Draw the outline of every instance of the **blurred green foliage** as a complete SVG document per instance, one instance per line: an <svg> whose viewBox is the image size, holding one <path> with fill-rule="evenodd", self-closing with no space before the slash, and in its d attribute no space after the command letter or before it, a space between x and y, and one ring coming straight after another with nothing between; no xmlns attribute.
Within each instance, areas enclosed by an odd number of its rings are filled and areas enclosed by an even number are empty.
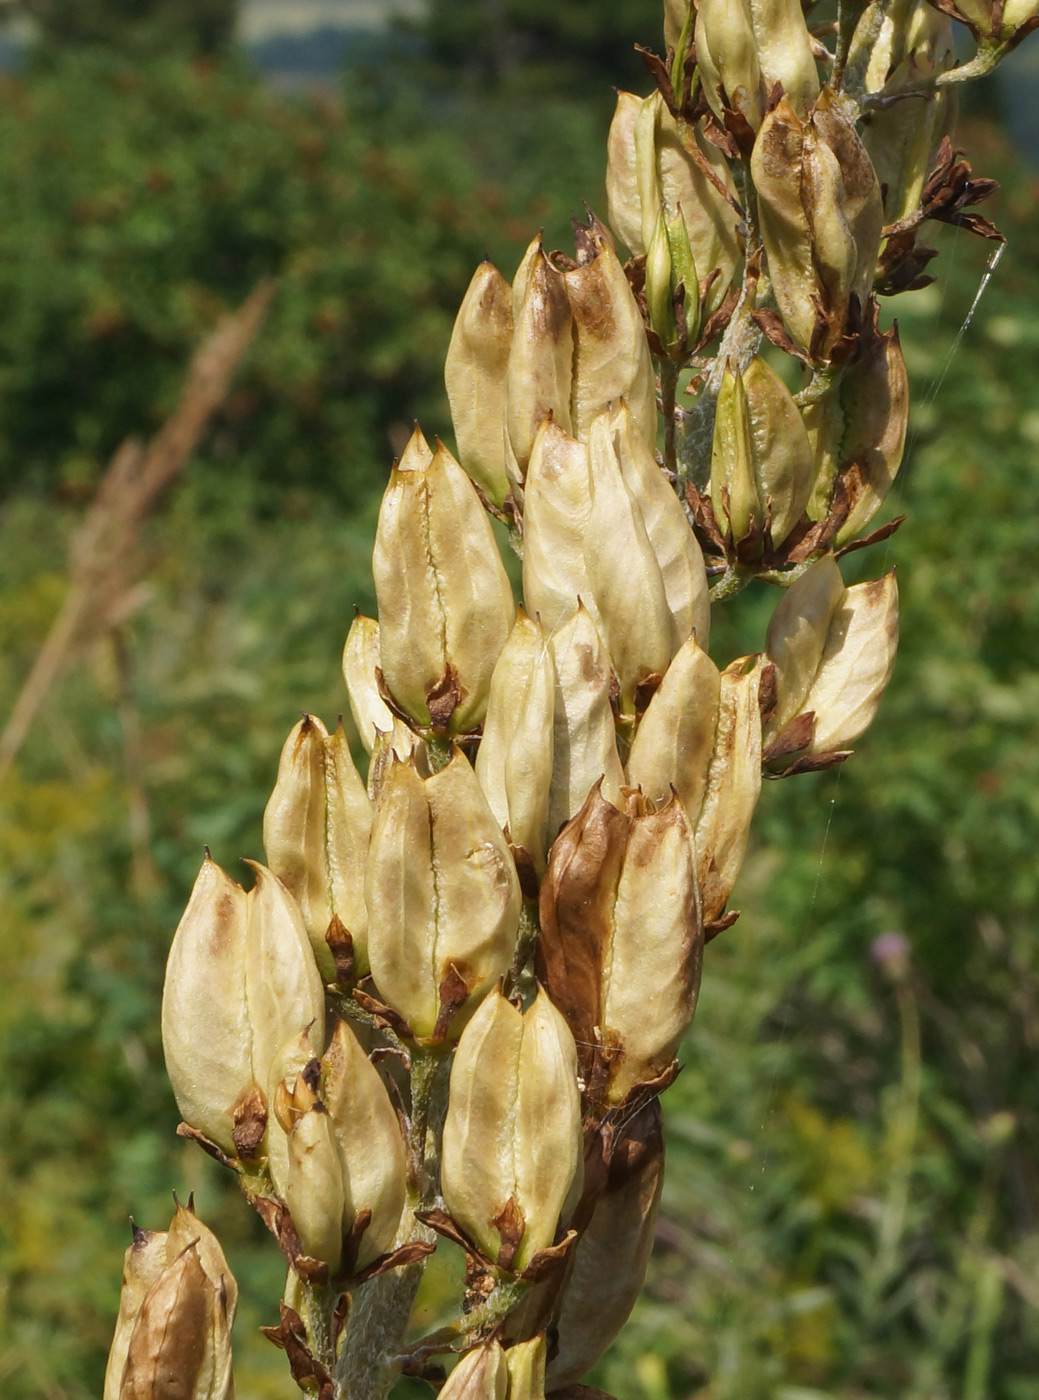
<svg viewBox="0 0 1039 1400"><path fill-rule="evenodd" d="M99 1393L129 1212L153 1228L167 1221L171 1188L196 1191L244 1286L237 1340L239 1400L290 1395L283 1357L256 1335L281 1289L280 1255L217 1168L172 1135L177 1114L162 1071L157 1019L164 956L205 842L224 866L261 851L260 818L283 739L302 708L332 719L345 704L337 657L354 605L373 608L368 559L376 502L392 448L417 412L430 432L448 427L438 374L454 309L474 262L487 250L509 272L538 225L557 243L581 194L600 204L603 126L609 107L472 95L428 103L406 75L334 101L281 99L236 65L134 64L97 52L63 58L0 91L0 481L0 714L6 714L63 594L66 544L108 454L126 432L151 430L171 402L191 346L263 271L279 274L277 303L225 412L146 537L150 599L127 627L128 680L106 641L84 652L47 702L0 803L0 1389L10 1400L84 1400ZM1039 1395L1039 1130L1034 1067L1039 1041L1039 748L1039 584L1034 571L1039 436L1039 249L1035 185L1015 169L993 128L977 125L966 135L980 171L1006 177L996 211L1011 247L954 355L989 250L961 235L945 237L937 287L897 303L916 394L909 459L891 510L911 513L895 540L846 561L849 580L898 564L904 616L899 666L874 727L844 770L768 785L737 903L744 915L709 951L702 1000L680 1079L667 1096L670 1170L651 1283L629 1327L593 1379L624 1400L1036 1400ZM745 593L717 621L718 657L760 646L773 594ZM128 801L138 788L147 798L151 841L135 866ZM908 939L908 966L870 955L880 934ZM142 758L128 762L122 721L141 724Z"/></svg>
<svg viewBox="0 0 1039 1400"><path fill-rule="evenodd" d="M149 48L157 52L173 47L189 53L213 53L228 45L232 37L238 11L238 0L19 0L13 1L33 22L39 42L45 46L108 45L133 51Z"/></svg>

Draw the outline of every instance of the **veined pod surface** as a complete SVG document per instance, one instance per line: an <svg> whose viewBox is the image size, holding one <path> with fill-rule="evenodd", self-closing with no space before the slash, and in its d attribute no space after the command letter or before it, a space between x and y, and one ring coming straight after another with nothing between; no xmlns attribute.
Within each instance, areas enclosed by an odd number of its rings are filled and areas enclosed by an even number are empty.
<svg viewBox="0 0 1039 1400"><path fill-rule="evenodd" d="M466 1353L453 1369L440 1393L444 1400L506 1400L509 1390L509 1375L504 1351L498 1342L492 1339Z"/></svg>
<svg viewBox="0 0 1039 1400"><path fill-rule="evenodd" d="M553 728L555 697L555 668L542 626L521 610L493 674L485 728L474 768L494 815L507 832L512 848L525 852L539 877L545 868L549 803L553 765Z"/></svg>
<svg viewBox="0 0 1039 1400"><path fill-rule="evenodd" d="M525 609L531 618L538 617L549 635L573 614L580 598L598 621L587 573L584 550L591 506L586 445L571 437L550 418L542 422L531 453L524 493L524 535L523 586Z"/></svg>
<svg viewBox="0 0 1039 1400"><path fill-rule="evenodd" d="M404 1206L406 1183L404 1146L396 1115L384 1084L348 1025L339 1021L315 1076L299 1075L291 1093L279 1094L279 1125L286 1136L286 1155L274 1174L276 1189L287 1203L305 1253L326 1263L334 1275L344 1262L352 1270L362 1269L392 1247ZM354 1245L354 1257L343 1260L343 1241L353 1236L359 1216L370 1211L369 1222Z"/></svg>
<svg viewBox="0 0 1039 1400"><path fill-rule="evenodd" d="M511 964L521 905L518 878L508 845L467 758L458 750L444 769L427 778L421 777L412 762L392 761L385 775L373 825L366 880L366 900L369 916L369 961L381 997L407 1020L416 1038L456 1036L479 1001Z"/></svg>
<svg viewBox="0 0 1039 1400"><path fill-rule="evenodd" d="M537 431L548 414L565 432L571 432L571 396L573 373L573 318L564 275L548 260L539 237L531 247L517 276L515 287L523 290L519 306L513 303L515 326L506 375L506 430L513 458L514 486L522 485Z"/></svg>
<svg viewBox="0 0 1039 1400"><path fill-rule="evenodd" d="M820 88L810 35L800 0L749 0L749 10L765 91L771 93L777 82L781 84L786 95L799 113L805 113L818 96Z"/></svg>
<svg viewBox="0 0 1039 1400"><path fill-rule="evenodd" d="M592 1074L595 1043L602 1043L608 1060L607 1101L620 1103L636 1085L650 1081L668 1068L693 1014L699 986L703 935L692 828L677 796L656 811L637 793L629 793L621 811L595 790L553 845L540 899L541 931L538 947L539 976L568 1021L580 1048L585 1078Z"/></svg>
<svg viewBox="0 0 1039 1400"><path fill-rule="evenodd" d="M611 701L612 669L610 657L583 602L571 618L548 638L557 677L553 727L553 770L549 801L548 840L581 808L593 786L601 780L603 795L609 800L618 800L624 777L616 741L616 731Z"/></svg>
<svg viewBox="0 0 1039 1400"><path fill-rule="evenodd" d="M737 366L727 366L718 398L712 452L710 491L714 513L723 529L728 524L737 543L755 529L760 532L768 519L772 544L781 545L804 513L813 485L813 457L808 435L794 399L782 380L759 355L753 359L742 374Z"/></svg>
<svg viewBox="0 0 1039 1400"><path fill-rule="evenodd" d="M715 742L720 690L720 673L694 635L677 652L644 714L633 741L627 765L627 783L632 787L639 787L650 801L658 805L668 801L673 789L682 802L690 823L695 823L700 812Z"/></svg>
<svg viewBox="0 0 1039 1400"><path fill-rule="evenodd" d="M277 782L264 814L263 833L269 866L299 905L318 966L326 980L333 980L335 968L326 934L336 917L352 940L357 971L366 972L367 916L363 896L364 869L372 817L371 801L355 768L341 722L331 736L317 717L306 715L292 730L282 750Z"/></svg>
<svg viewBox="0 0 1039 1400"><path fill-rule="evenodd" d="M593 1204L590 1218L575 1246L570 1275L564 1288L557 1319L558 1347L547 1371L547 1383L553 1390L578 1382L604 1353L626 1321L641 1291L650 1258L663 1181L664 1146L658 1101L653 1101L637 1114L614 1149L604 1189Z"/></svg>
<svg viewBox="0 0 1039 1400"><path fill-rule="evenodd" d="M646 99L619 91L608 143L607 195L609 224L636 257L648 252L648 240L662 203L669 216L681 213L696 269L704 277L717 268L720 274L709 294L706 310L709 315L723 299L740 256L738 237L739 216L687 149L685 142L694 141L700 156L734 200L737 195L728 164L715 147L703 139L698 128L684 125L681 131L657 92ZM687 315L698 299L698 287L687 287ZM649 118L648 139L641 134ZM636 126L641 138L636 146Z"/></svg>
<svg viewBox="0 0 1039 1400"><path fill-rule="evenodd" d="M167 1070L183 1119L230 1153L238 1155L235 1133L241 1112L260 1090L264 1098L271 1064L282 1045L310 1025L315 1043L323 1041L324 1011L323 987L302 919L290 895L270 872L253 864L257 883L248 894L207 856L172 944L166 971L162 1009L162 1035Z"/></svg>
<svg viewBox="0 0 1039 1400"><path fill-rule="evenodd" d="M447 1112L444 1124L441 1174L444 1199L451 1216L490 1259L504 1268L522 1271L537 1252L553 1244L559 1220L581 1166L581 1114L575 1045L567 1024L542 989L524 1015L495 988L479 1007L461 1037L452 1068Z"/></svg>
<svg viewBox="0 0 1039 1400"><path fill-rule="evenodd" d="M445 363L445 384L462 467L495 505L501 506L509 489L505 457L505 380L513 334L512 291L508 282L489 261L484 261L475 273L457 315Z"/></svg>
<svg viewBox="0 0 1039 1400"><path fill-rule="evenodd" d="M488 519L471 482L445 447L440 445L428 465L405 470L403 460L393 471L380 508L373 559L373 572L379 608L381 670L396 703L418 722L456 733L467 732L483 720L492 669L511 627L514 609L511 590Z"/></svg>
<svg viewBox="0 0 1039 1400"><path fill-rule="evenodd" d="M592 215L587 224L574 224L579 265L563 274L573 318L575 342L570 407L573 436L587 441L593 422L612 403L625 398L637 428L649 443L655 441L657 427L655 377L641 313L607 229Z"/></svg>
<svg viewBox="0 0 1039 1400"><path fill-rule="evenodd" d="M748 0L699 0L695 29L696 56L705 94L713 112L723 122L726 106L738 113L755 130L761 125L763 106L763 83Z"/></svg>
<svg viewBox="0 0 1039 1400"><path fill-rule="evenodd" d="M760 658L739 658L721 673L716 737L702 805L695 826L695 842L698 858L703 920L707 925L721 916L737 878L745 851L752 817L760 793L762 743L759 698L762 663Z"/></svg>
<svg viewBox="0 0 1039 1400"><path fill-rule="evenodd" d="M592 425L588 445L591 509L585 545L585 565L602 625L603 635L619 679L621 710L634 714L636 689L651 675L663 675L678 643L660 566L652 546L639 503L626 484L619 459L617 437L612 429L611 414L601 414Z"/></svg>

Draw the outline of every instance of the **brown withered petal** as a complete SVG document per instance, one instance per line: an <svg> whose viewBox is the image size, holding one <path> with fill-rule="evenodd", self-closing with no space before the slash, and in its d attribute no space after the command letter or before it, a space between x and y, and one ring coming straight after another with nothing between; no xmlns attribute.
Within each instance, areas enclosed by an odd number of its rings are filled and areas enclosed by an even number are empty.
<svg viewBox="0 0 1039 1400"><path fill-rule="evenodd" d="M509 488L505 462L505 380L513 331L511 289L508 282L489 261L483 262L474 275L457 315L445 363L445 381L461 465L494 504L501 507Z"/></svg>
<svg viewBox="0 0 1039 1400"><path fill-rule="evenodd" d="M762 746L758 696L762 665L760 659L740 658L721 673L718 727L703 804L695 827L696 847L699 853L702 915L705 926L720 917L740 871L752 816L760 792Z"/></svg>

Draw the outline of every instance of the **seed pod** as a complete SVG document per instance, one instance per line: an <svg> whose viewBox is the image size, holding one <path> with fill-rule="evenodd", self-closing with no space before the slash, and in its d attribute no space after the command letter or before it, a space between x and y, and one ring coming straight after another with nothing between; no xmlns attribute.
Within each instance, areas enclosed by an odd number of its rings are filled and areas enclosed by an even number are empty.
<svg viewBox="0 0 1039 1400"><path fill-rule="evenodd" d="M820 89L810 36L800 0L749 0L750 15L765 91L770 94L778 82L797 112L804 114L818 96Z"/></svg>
<svg viewBox="0 0 1039 1400"><path fill-rule="evenodd" d="M789 389L761 357L755 357L744 373L732 366L726 368L717 403L712 454L710 490L714 513L723 529L730 527L736 543L763 530L766 520L770 522L770 539L775 546L782 544L804 513L812 489L813 457L808 435Z"/></svg>
<svg viewBox="0 0 1039 1400"><path fill-rule="evenodd" d="M1002 12L1002 20L999 32L1000 36L1005 42L1009 41L1013 46L1039 25L1039 0L1005 0ZM994 14L995 5L991 7Z"/></svg>
<svg viewBox="0 0 1039 1400"><path fill-rule="evenodd" d="M699 858L699 880L704 924L710 924L721 916L737 878L745 852L749 829L761 786L761 725L758 699L762 666L760 659L739 658L721 673L718 720L715 742L703 801L695 827L695 843Z"/></svg>
<svg viewBox="0 0 1039 1400"><path fill-rule="evenodd" d="M500 656L492 678L487 715L475 769L494 815L506 831L513 848L525 852L540 877L545 867L550 787L553 769L552 732L556 686L554 665L540 622L531 621L520 608L514 629Z"/></svg>
<svg viewBox="0 0 1039 1400"><path fill-rule="evenodd" d="M584 546L591 506L586 445L569 436L549 418L540 427L530 457L524 496L523 592L527 615L539 618L548 635L573 614L580 598L590 610L594 608L585 562Z"/></svg>
<svg viewBox="0 0 1039 1400"><path fill-rule="evenodd" d="M539 974L556 1005L562 1010L581 1049L581 1061L586 1077L592 1072L594 1045L600 1040L610 1056L607 1100L620 1103L637 1084L651 1081L670 1065L692 1015L699 986L702 938L696 868L690 824L677 797L655 812L636 793L629 796L621 812L595 790L554 844L540 898L542 934L538 944Z"/></svg>
<svg viewBox="0 0 1039 1400"><path fill-rule="evenodd" d="M284 1043L310 1025L315 1042L323 1042L324 991L298 909L280 882L262 866L254 865L256 884L248 894L207 857L174 937L167 966L162 1009L162 1032L167 1071L181 1112L187 1122L232 1154L236 1154L236 1111L259 1090L264 1092L273 1060Z"/></svg>
<svg viewBox="0 0 1039 1400"><path fill-rule="evenodd" d="M444 1400L505 1400L509 1387L509 1376L505 1354L497 1340L492 1340L467 1352L454 1368L440 1392Z"/></svg>
<svg viewBox="0 0 1039 1400"><path fill-rule="evenodd" d="M705 95L716 117L723 122L726 107L736 112L755 130L761 125L763 106L763 84L754 32L752 27L749 0L700 0L695 27L696 57Z"/></svg>
<svg viewBox="0 0 1039 1400"><path fill-rule="evenodd" d="M509 1380L509 1400L545 1400L545 1383L547 1347L545 1337L541 1335L529 1341L509 1347L505 1353Z"/></svg>
<svg viewBox="0 0 1039 1400"><path fill-rule="evenodd" d="M622 476L630 494L638 504L650 544L659 566L668 607L672 617L675 643L682 644L695 632L702 646L707 647L710 629L710 607L708 585L702 553L676 494L649 447L635 429L628 407L622 403L611 414L610 425L614 434Z"/></svg>
<svg viewBox="0 0 1039 1400"><path fill-rule="evenodd" d="M211 1394L199 1385L206 1362L207 1328L211 1289L194 1246L188 1246L178 1258L166 1267L143 1301L131 1336L119 1394L120 1400L194 1400Z"/></svg>
<svg viewBox="0 0 1039 1400"><path fill-rule="evenodd" d="M387 706L379 690L378 679L381 658L379 625L377 621L358 613L349 631L344 649L342 665L353 719L364 747L373 757L369 768L368 783L369 797L374 800L378 785L380 766L374 755L391 751L402 759L408 757L419 741L415 735Z"/></svg>
<svg viewBox="0 0 1039 1400"><path fill-rule="evenodd" d="M680 799L690 822L695 824L700 811L715 741L720 689L720 674L694 635L677 652L640 723L633 742L627 766L627 781L631 787L640 787L648 800L657 805L668 801L673 789Z"/></svg>
<svg viewBox="0 0 1039 1400"><path fill-rule="evenodd" d="M805 710L805 701L819 668L832 617L845 591L839 567L832 555L824 555L786 590L769 623L766 645L767 655L775 667L776 707L765 737L770 739L783 730L790 721Z"/></svg>
<svg viewBox="0 0 1039 1400"><path fill-rule="evenodd" d="M609 404L625 398L639 432L651 443L655 441L657 421L654 371L641 313L606 228L592 215L587 225L575 225L579 265L565 274L566 289L572 311L575 342L570 407L573 436L588 441L593 422Z"/></svg>
<svg viewBox="0 0 1039 1400"><path fill-rule="evenodd" d="M640 1293L651 1253L663 1179L664 1147L658 1102L654 1101L639 1112L613 1150L604 1191L594 1203L589 1221L575 1246L570 1276L564 1290L557 1324L558 1348L548 1368L548 1385L555 1390L579 1381L603 1354L624 1325Z"/></svg>
<svg viewBox="0 0 1039 1400"><path fill-rule="evenodd" d="M837 535L838 544L855 537L879 509L895 478L903 456L909 413L908 378L896 327L863 341L856 356L844 367L825 393L805 408L804 420L815 461L815 480L807 511L812 520L826 519L832 509L837 481L849 510Z"/></svg>
<svg viewBox="0 0 1039 1400"><path fill-rule="evenodd" d="M143 1230L134 1225L132 1243L125 1253L118 1315L105 1373L103 1400L118 1400L131 1335L145 1295L163 1272L167 1264L166 1233Z"/></svg>
<svg viewBox="0 0 1039 1400"><path fill-rule="evenodd" d="M421 724L460 733L473 729L483 719L492 669L511 626L514 609L511 591L488 520L470 481L442 444L426 468L404 469L403 463L394 469L380 508L373 559L376 594L379 602L381 670L396 702Z"/></svg>
<svg viewBox="0 0 1039 1400"><path fill-rule="evenodd" d="M864 304L871 287L883 221L883 208L875 172L855 128L826 88L804 122L785 96L763 120L751 158L751 169L758 196L762 237L777 305L790 335L815 359L824 358L843 332L852 296Z"/></svg>
<svg viewBox="0 0 1039 1400"><path fill-rule="evenodd" d="M581 1110L576 1078L576 1050L567 1025L542 989L524 1015L495 989L488 995L462 1034L452 1068L448 1106L443 1131L442 1190L449 1213L489 1258L504 1268L522 1271L537 1252L553 1243L559 1218L581 1166Z"/></svg>
<svg viewBox="0 0 1039 1400"><path fill-rule="evenodd" d="M505 839L466 757L458 750L442 771L423 780L412 762L393 761L386 774L375 812L366 879L370 965L381 997L407 1020L416 1038L456 1036L488 989L510 966L518 924L521 900L515 867Z"/></svg>
<svg viewBox="0 0 1039 1400"><path fill-rule="evenodd" d="M367 916L363 900L364 867L372 818L370 801L353 762L341 723L330 736L319 719L308 715L294 727L282 751L277 782L264 814L264 839L269 865L299 905L318 966L326 980L334 979L334 963L326 935L335 917L351 937L358 972L366 971Z"/></svg>
<svg viewBox="0 0 1039 1400"><path fill-rule="evenodd" d="M898 636L897 586L894 571L877 580L845 589L831 617L817 673L803 703L803 710L815 713L815 729L808 751L828 754L845 748L863 733L873 719L892 672Z"/></svg>
<svg viewBox="0 0 1039 1400"><path fill-rule="evenodd" d="M548 638L557 677L553 734L554 765L549 803L548 836L552 837L582 806L591 788L601 780L603 796L610 801L619 799L623 771L617 749L614 719L610 700L613 675L609 657L593 621L582 603L571 619Z"/></svg>
<svg viewBox="0 0 1039 1400"><path fill-rule="evenodd" d="M460 307L445 362L445 382L462 467L495 505L501 506L509 488L505 462L505 380L513 332L511 289L507 281L488 260L483 262L475 273Z"/></svg>
<svg viewBox="0 0 1039 1400"><path fill-rule="evenodd" d="M515 327L506 376L506 429L517 476L514 485L523 483L537 430L549 413L562 430L571 432L570 404L573 373L573 318L564 275L550 263L538 238L521 267L524 290L518 310L514 304ZM518 272L517 287L522 282Z"/></svg>
<svg viewBox="0 0 1039 1400"><path fill-rule="evenodd" d="M703 171L705 163L734 200L736 195L729 166L716 147L705 141L697 128L685 125L680 129L657 93L645 99L620 91L608 141L607 197L609 223L636 257L645 254L661 207L669 220L679 217L684 225L693 264L705 277L715 269L720 271L708 295L707 314L713 312L723 299L739 259L738 216L735 209ZM695 281L686 280L686 314L692 328L700 293ZM694 159L683 142L694 142L700 159Z"/></svg>
<svg viewBox="0 0 1039 1400"><path fill-rule="evenodd" d="M669 607L660 566L652 547L639 504L625 482L618 455L618 445L609 414L602 414L592 426L589 438L589 474L591 509L585 547L586 569L602 625L603 634L619 678L621 711L634 713L636 691L649 676L663 674L677 645L675 628Z"/></svg>

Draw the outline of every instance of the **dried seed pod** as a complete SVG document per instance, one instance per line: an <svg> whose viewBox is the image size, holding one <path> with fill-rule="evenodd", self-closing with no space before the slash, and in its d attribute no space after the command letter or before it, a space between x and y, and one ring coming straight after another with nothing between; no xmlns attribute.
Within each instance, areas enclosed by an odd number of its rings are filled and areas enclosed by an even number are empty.
<svg viewBox="0 0 1039 1400"><path fill-rule="evenodd" d="M681 800L690 822L695 824L700 811L715 741L720 689L720 673L694 635L679 649L639 724L627 764L627 784L639 788L654 805L667 802L673 790Z"/></svg>
<svg viewBox="0 0 1039 1400"><path fill-rule="evenodd" d="M505 380L513 333L512 294L509 283L488 260L483 262L475 273L458 312L445 363L445 383L462 467L495 505L502 505L509 488L505 459Z"/></svg>
<svg viewBox="0 0 1039 1400"><path fill-rule="evenodd" d="M162 1032L167 1071L181 1112L187 1122L232 1154L239 1152L235 1137L242 1107L261 1091L260 1115L271 1064L283 1044L309 1026L317 1044L323 1040L324 1008L323 988L302 919L288 892L270 872L253 863L257 883L248 894L225 874L207 855L172 943L163 994Z"/></svg>
<svg viewBox="0 0 1039 1400"><path fill-rule="evenodd" d="M808 434L789 389L761 357L755 357L742 374L737 366L726 367L717 403L713 443L710 488L713 510L722 528L730 527L735 543L761 533L768 521L770 541L778 547L803 516L813 485L813 456Z"/></svg>
<svg viewBox="0 0 1039 1400"><path fill-rule="evenodd" d="M734 111L756 130L761 124L763 108L763 84L755 35L752 26L749 0L699 0L695 29L696 57L705 95L716 117L723 122L726 109Z"/></svg>
<svg viewBox="0 0 1039 1400"><path fill-rule="evenodd" d="M505 1353L509 1382L508 1392L510 1400L545 1400L545 1389L547 1348L544 1334L525 1342L509 1347Z"/></svg>
<svg viewBox="0 0 1039 1400"><path fill-rule="evenodd" d="M670 612L660 566L648 536L639 502L628 488L619 462L617 436L612 430L611 415L603 413L591 427L588 446L591 508L585 546L586 568L607 645L620 682L621 710L634 714L636 691L650 675L663 675L677 645L675 625Z"/></svg>
<svg viewBox="0 0 1039 1400"><path fill-rule="evenodd" d="M636 1085L657 1078L670 1064L692 1016L699 987L702 937L696 865L690 823L677 796L660 810L652 810L638 794L629 795L621 812L595 790L554 844L541 891L541 937L538 944L539 976L567 1019L581 1050L581 1062L587 1077L592 1072L594 1044L601 1043L609 1056L607 1100L620 1103Z"/></svg>
<svg viewBox="0 0 1039 1400"><path fill-rule="evenodd" d="M341 723L331 736L317 717L307 715L293 728L282 750L277 782L264 814L263 837L270 868L299 904L319 969L326 980L333 980L335 968L326 935L334 917L350 935L358 972L366 972L367 916L363 898L364 869L372 817L371 801L355 768Z"/></svg>
<svg viewBox="0 0 1039 1400"><path fill-rule="evenodd" d="M866 150L838 100L826 88L804 121L786 96L764 118L751 156L751 170L758 196L761 230L776 302L788 331L813 359L825 358L844 330L852 297L864 305L871 288L884 217L878 182Z"/></svg>
<svg viewBox="0 0 1039 1400"><path fill-rule="evenodd" d="M490 806L514 849L524 851L540 877L545 865L550 788L553 769L552 735L556 686L554 664L540 622L529 619L521 608L512 632L493 673L484 731L476 761L476 772Z"/></svg>
<svg viewBox="0 0 1039 1400"><path fill-rule="evenodd" d="M511 627L514 608L511 590L488 520L471 483L447 449L440 445L428 465L405 469L403 458L392 474L380 508L372 567L379 606L381 667L385 681L398 704L419 723L459 733L471 730L483 720L492 669Z"/></svg>
<svg viewBox="0 0 1039 1400"><path fill-rule="evenodd" d="M503 835L466 757L458 750L447 766L431 777L421 778L412 762L392 761L384 778L373 825L366 880L370 966L381 997L407 1020L417 1038L456 1036L488 989L510 966L522 902L514 863Z"/></svg>
<svg viewBox="0 0 1039 1400"><path fill-rule="evenodd" d="M531 454L525 487L524 516L523 592L527 615L538 618L549 635L574 612L579 598L594 610L586 568L584 548L591 506L586 445L569 436L550 418L541 423Z"/></svg>
<svg viewBox="0 0 1039 1400"><path fill-rule="evenodd" d="M897 586L894 571L877 580L846 589L831 617L819 667L802 707L815 714L815 727L809 751L823 754L840 750L858 738L871 723L892 672L898 636Z"/></svg>
<svg viewBox="0 0 1039 1400"><path fill-rule="evenodd" d="M800 0L749 0L749 10L765 91L770 94L778 82L797 112L804 114L818 96L820 88L811 39Z"/></svg>
<svg viewBox="0 0 1039 1400"><path fill-rule="evenodd" d="M708 585L702 553L676 494L649 446L637 431L626 405L622 403L611 413L610 426L614 433L621 472L629 492L638 505L650 544L659 567L669 610L673 619L674 643L681 645L695 632L702 646L707 647L710 628L710 607Z"/></svg>
<svg viewBox="0 0 1039 1400"><path fill-rule="evenodd" d="M739 658L721 673L718 720L715 742L703 800L695 828L695 843L699 858L699 880L704 924L709 924L721 916L742 865L752 816L760 793L762 746L759 695L762 665L760 659Z"/></svg>
<svg viewBox="0 0 1039 1400"><path fill-rule="evenodd" d="M364 747L373 756L369 768L367 789L370 799L374 801L378 789L381 771L389 752L406 759L420 741L401 719L392 712L381 695L378 682L381 658L379 622L358 613L349 631L344 649L342 666L353 719Z"/></svg>
<svg viewBox="0 0 1039 1400"><path fill-rule="evenodd" d="M605 1188L593 1205L590 1218L576 1245L570 1274L563 1293L557 1321L558 1348L547 1370L548 1385L555 1390L579 1381L599 1359L624 1325L641 1291L651 1253L663 1180L664 1146L658 1102L653 1102L637 1114L612 1152Z"/></svg>
<svg viewBox="0 0 1039 1400"><path fill-rule="evenodd" d="M514 305L515 327L506 376L506 430L514 462L515 486L523 483L537 430L549 413L562 430L571 432L570 406L573 374L573 317L565 279L546 256L539 237L532 246L516 278L516 287L524 286L520 306Z"/></svg>
<svg viewBox="0 0 1039 1400"><path fill-rule="evenodd" d="M193 1211L179 1205L169 1231L140 1245L135 1232L136 1260L129 1251L120 1316L106 1374L104 1400L230 1400L233 1395L230 1332L236 1310L237 1288L216 1237L198 1220Z"/></svg>
<svg viewBox="0 0 1039 1400"><path fill-rule="evenodd" d="M657 426L655 376L641 313L607 229L592 215L587 225L575 225L578 248L578 266L563 274L572 314L575 341L570 406L573 436L588 441L593 422L612 403L625 398L639 432L651 443L655 441Z"/></svg>
<svg viewBox="0 0 1039 1400"><path fill-rule="evenodd" d="M611 689L614 682L610 659L597 630L582 602L569 622L557 629L549 639L557 680L553 729L554 762L549 804L548 833L549 839L580 809L593 785L601 781L603 795L609 800L619 800L624 773L617 750L615 725L611 703Z"/></svg>
<svg viewBox="0 0 1039 1400"><path fill-rule="evenodd" d="M839 546L856 537L872 519L889 492L902 461L909 416L909 388L906 368L896 328L871 339L845 368L829 391L806 410L805 421L815 458L815 482L807 511L813 519L825 519L831 510L834 487L839 477L849 509L834 541Z"/></svg>
<svg viewBox="0 0 1039 1400"><path fill-rule="evenodd" d="M775 667L776 707L765 736L770 739L783 730L790 721L805 710L805 701L819 668L832 617L845 591L839 567L832 555L824 555L786 590L769 623L766 644L767 655Z"/></svg>
<svg viewBox="0 0 1039 1400"><path fill-rule="evenodd" d="M454 1368L440 1392L444 1400L505 1400L509 1387L509 1375L504 1351L496 1340L492 1340L467 1352Z"/></svg>
<svg viewBox="0 0 1039 1400"><path fill-rule="evenodd" d="M461 1036L453 1065L443 1136L441 1180L445 1203L453 1218L487 1256L504 1268L522 1271L537 1252L553 1243L561 1213L581 1167L581 1110L576 1078L576 1050L567 1024L542 989L524 1015L496 989L486 997Z"/></svg>

